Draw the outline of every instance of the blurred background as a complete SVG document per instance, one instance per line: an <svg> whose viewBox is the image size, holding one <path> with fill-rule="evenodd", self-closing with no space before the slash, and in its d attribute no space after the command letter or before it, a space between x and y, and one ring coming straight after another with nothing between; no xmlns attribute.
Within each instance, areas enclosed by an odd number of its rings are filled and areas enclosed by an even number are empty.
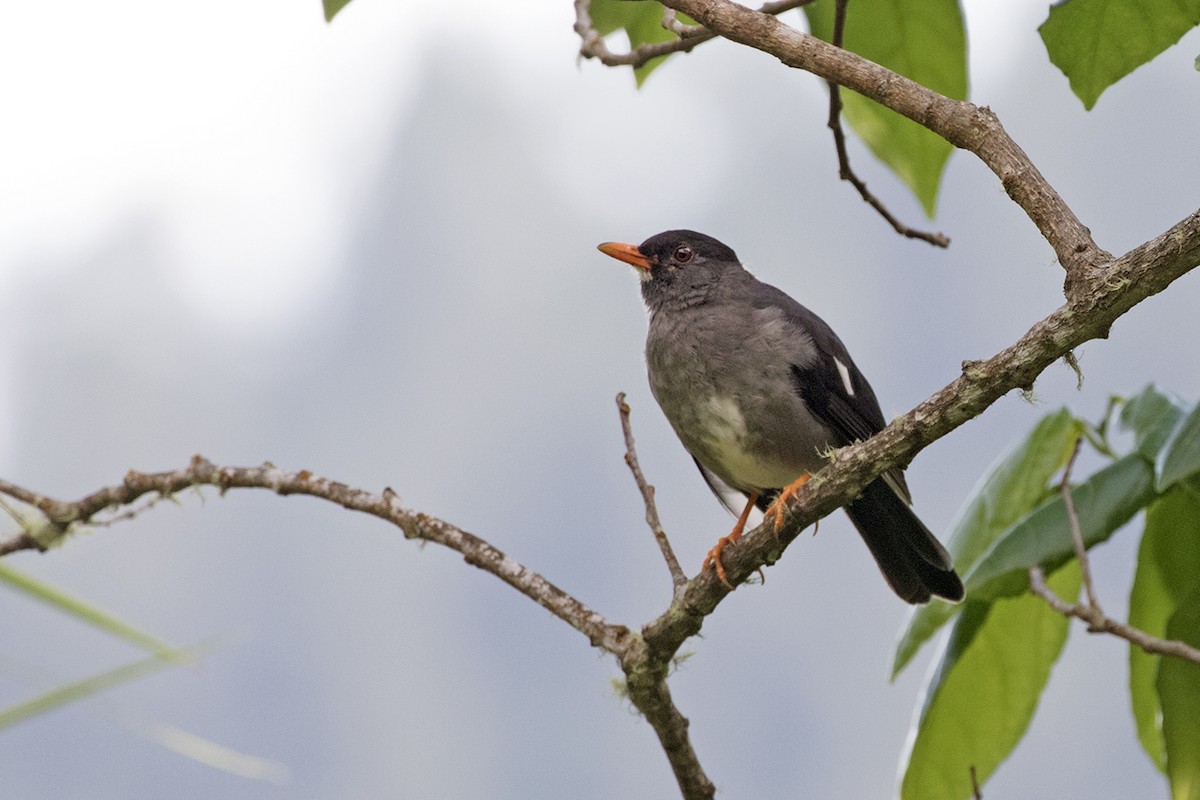
<svg viewBox="0 0 1200 800"><path fill-rule="evenodd" d="M572 4L356 0L329 26L317 2L108 3L64 1L13 5L0 32L0 342L0 475L51 496L77 498L136 470L176 469L198 451L219 464L275 463L377 491L391 485L406 504L478 534L616 622L640 626L666 607L671 587L627 471L613 395L628 392L643 468L657 488L662 519L689 574L730 523L651 400L643 372L644 313L633 271L595 251L603 240L639 241L667 227L693 227L728 242L755 274L794 295L834 325L875 387L887 416L902 413L957 376L961 360L988 357L1061 303L1062 272L1048 247L989 172L963 152L950 159L935 226L954 240L948 252L897 237L837 176L823 84L749 49L715 41L665 65L637 92L630 72L578 61ZM205 491L72 540L50 554L21 553L6 560L178 645L229 632L235 640L196 666L166 671L0 733L0 777L8 797L149 797L666 798L677 789L652 732L611 687L617 665L541 608L442 548L416 545L382 523L304 498ZM893 641L907 613L840 512L794 545L762 586L744 586L711 617L671 685L707 771L726 797L889 797L928 653L893 685L887 679ZM967 3L974 102L989 105L1107 249L1119 254L1196 209L1197 35L1107 91L1087 114L1036 38L1046 2ZM908 472L919 514L943 533L979 476L1013 439L1059 404L1098 419L1110 393L1132 394L1151 380L1194 401L1200 394L1200 340L1194 328L1200 277L1192 275L1137 308L1079 353L1085 385L1061 365L1041 377L1032 404L1015 393L917 458ZM1126 646L1075 627L1027 738L986 789L990 797L1150 797L1167 789L1136 744L1126 695ZM0 706L139 657L136 650L0 587ZM175 754L146 733L168 725L286 766L284 783L239 778ZM1095 552L1098 589L1109 613L1122 616L1137 542L1133 527ZM908 192L853 141L853 163L876 193L909 224L925 224Z"/></svg>

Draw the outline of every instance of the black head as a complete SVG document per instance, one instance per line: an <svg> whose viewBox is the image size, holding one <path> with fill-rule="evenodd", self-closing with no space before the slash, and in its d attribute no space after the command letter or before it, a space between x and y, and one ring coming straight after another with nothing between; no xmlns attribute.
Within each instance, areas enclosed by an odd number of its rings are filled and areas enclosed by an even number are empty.
<svg viewBox="0 0 1200 800"><path fill-rule="evenodd" d="M599 249L606 254L637 267L642 281L643 298L652 309L670 303L690 305L704 302L711 290L724 275L741 267L736 255L732 249L712 237L690 230L672 230L654 235L635 247L627 244L607 243L600 245Z"/></svg>
<svg viewBox="0 0 1200 800"><path fill-rule="evenodd" d="M651 272L656 265L671 270L693 265L715 262L728 265L738 263L738 258L733 250L721 242L707 235L689 230L670 230L655 235L642 242L636 249L651 262Z"/></svg>

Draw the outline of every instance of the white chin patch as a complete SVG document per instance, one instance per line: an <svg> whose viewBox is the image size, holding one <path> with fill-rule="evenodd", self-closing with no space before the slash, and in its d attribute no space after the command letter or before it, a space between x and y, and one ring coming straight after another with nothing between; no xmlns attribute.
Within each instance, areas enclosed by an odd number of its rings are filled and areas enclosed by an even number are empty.
<svg viewBox="0 0 1200 800"><path fill-rule="evenodd" d="M649 269L637 268L636 269L639 280L644 283L650 282L651 278L651 273Z"/></svg>
<svg viewBox="0 0 1200 800"><path fill-rule="evenodd" d="M834 361L842 380L843 386L847 394L852 397L855 395L850 374L848 367L835 357Z"/></svg>

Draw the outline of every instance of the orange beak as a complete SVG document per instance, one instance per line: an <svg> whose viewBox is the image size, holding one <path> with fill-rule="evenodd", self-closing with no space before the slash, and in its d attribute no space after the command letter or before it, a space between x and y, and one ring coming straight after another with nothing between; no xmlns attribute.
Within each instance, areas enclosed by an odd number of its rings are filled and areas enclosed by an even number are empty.
<svg viewBox="0 0 1200 800"><path fill-rule="evenodd" d="M614 242L606 242L598 246L599 250L609 256L643 270L650 270L651 266L650 262L640 251L636 245Z"/></svg>

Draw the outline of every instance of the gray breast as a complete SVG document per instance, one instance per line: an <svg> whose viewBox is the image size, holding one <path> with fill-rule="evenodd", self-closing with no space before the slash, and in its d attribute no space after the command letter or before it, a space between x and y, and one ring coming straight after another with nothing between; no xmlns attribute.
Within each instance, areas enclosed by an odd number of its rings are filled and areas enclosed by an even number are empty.
<svg viewBox="0 0 1200 800"><path fill-rule="evenodd" d="M809 411L792 384L791 364L806 365L816 356L811 340L789 322L778 309L755 309L751 305L707 304L688 308L660 309L651 318L646 348L647 365L652 392L683 444L695 458L733 488L746 492L782 488L806 471L819 469L829 442L824 428Z"/></svg>

